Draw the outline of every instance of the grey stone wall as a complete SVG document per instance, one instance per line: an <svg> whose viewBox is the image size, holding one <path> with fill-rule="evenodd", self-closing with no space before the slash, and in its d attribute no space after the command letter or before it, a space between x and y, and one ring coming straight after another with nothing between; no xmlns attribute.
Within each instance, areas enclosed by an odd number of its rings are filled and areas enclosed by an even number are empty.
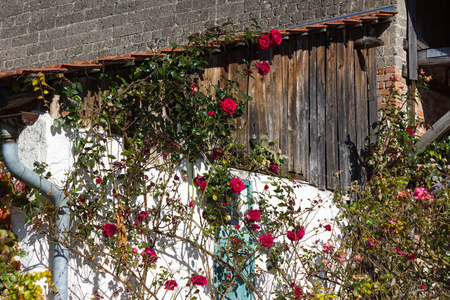
<svg viewBox="0 0 450 300"><path fill-rule="evenodd" d="M172 42L183 43L188 34L204 30L209 25L218 25L230 20L242 28L251 24L251 19L255 18L264 30L275 28L279 29L392 4L403 0L245 0L0 0L0 71L5 72L13 69L39 67L65 62L89 60L106 56L147 51L168 46Z"/></svg>

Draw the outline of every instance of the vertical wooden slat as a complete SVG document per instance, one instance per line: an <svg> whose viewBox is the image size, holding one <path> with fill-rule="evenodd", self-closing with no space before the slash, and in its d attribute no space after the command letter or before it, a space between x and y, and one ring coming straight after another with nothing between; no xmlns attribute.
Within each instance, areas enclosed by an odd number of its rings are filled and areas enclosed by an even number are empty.
<svg viewBox="0 0 450 300"><path fill-rule="evenodd" d="M326 73L325 69L326 61L326 54L325 43L326 33L317 34L317 83L316 81L317 97L317 152L318 156L317 161L317 170L318 188L324 190L326 187L326 163L325 132L326 96L326 90L325 79Z"/></svg>
<svg viewBox="0 0 450 300"><path fill-rule="evenodd" d="M348 114L347 89L345 88L347 83L346 76L347 78L346 61L346 30L339 30L337 36L337 43L338 41L337 49L338 57L337 55L338 73L337 83L338 101L338 115L340 119L338 123L339 157L339 168L341 172L339 179L340 181L340 187L344 189L349 181L348 154L346 145L346 141L348 137L348 129L347 124L348 118Z"/></svg>
<svg viewBox="0 0 450 300"><path fill-rule="evenodd" d="M310 179L309 181L311 185L316 186L318 185L318 161L319 157L318 148L318 131L317 112L318 114L317 105L317 39L317 35L310 35L310 54L309 77L309 91L310 113L310 131L309 135L310 143L310 155L309 159L310 169Z"/></svg>
<svg viewBox="0 0 450 300"><path fill-rule="evenodd" d="M286 83L287 85L287 133L288 155L288 170L290 171L297 172L298 157L299 155L297 146L298 142L296 138L296 133L298 130L298 117L296 101L296 82L298 82L294 80L295 76L297 56L296 39L289 39L289 54L287 58L287 75L288 79Z"/></svg>
<svg viewBox="0 0 450 300"><path fill-rule="evenodd" d="M274 141L274 117L276 117L273 110L276 105L274 103L276 94L274 92L275 88L273 85L273 74L276 70L278 66L272 64L273 58L273 48L265 51L261 51L260 58L260 62L266 61L271 64L271 68L270 72L266 75L261 75L261 83L263 87L262 91L263 107L261 107L261 111L265 110L261 118L262 123L261 124L260 135L264 134L268 136L270 141Z"/></svg>
<svg viewBox="0 0 450 300"><path fill-rule="evenodd" d="M303 167L302 154L303 146L302 139L302 109L303 105L302 92L302 78L304 77L304 73L302 72L304 67L302 59L303 47L303 38L297 37L294 41L295 45L294 60L294 76L293 80L295 85L294 93L295 93L293 101L295 106L295 116L293 128L293 136L292 140L295 140L294 144L295 150L293 150L294 154L294 173L301 173L305 174Z"/></svg>
<svg viewBox="0 0 450 300"><path fill-rule="evenodd" d="M253 101L249 103L248 110L248 126L247 124L248 131L248 135L249 139L251 138L259 132L259 128L260 120L258 119L260 114L259 110L261 101L261 98L258 93L261 91L261 85L257 83L260 81L259 75L254 71L251 78L249 78L248 85L248 93L253 99ZM251 57L254 61L257 57L256 51L256 47L252 47L251 52ZM248 147L249 152L251 147Z"/></svg>
<svg viewBox="0 0 450 300"><path fill-rule="evenodd" d="M227 50L229 51L227 56L229 65L228 66L228 80L237 81L239 85L240 90L247 92L248 84L248 76L243 77L237 75L239 71L241 71L245 68L245 64L243 63L243 59L248 60L248 51L249 51L247 47L243 47ZM236 119L238 128L244 128L237 132L237 137L240 142L244 143L248 142L245 126L248 112L246 111L242 117ZM242 98L242 95L238 95L238 97Z"/></svg>
<svg viewBox="0 0 450 300"><path fill-rule="evenodd" d="M301 41L302 48L300 56L300 70L296 73L301 76L295 79L299 81L300 93L300 98L298 102L300 109L300 123L298 135L298 139L300 144L300 158L302 174L305 176L305 180L309 181L310 176L309 159L309 150L310 146L309 141L309 84L308 76L309 72L309 41L308 37L303 37L299 40Z"/></svg>
<svg viewBox="0 0 450 300"><path fill-rule="evenodd" d="M288 121L289 117L288 113L289 109L288 102L289 94L288 92L290 88L289 85L289 62L290 58L289 53L289 40L286 40L280 45L281 69L280 99L280 130L279 135L280 145L280 149L282 153L290 157L290 150L288 142ZM285 173L289 170L288 164L281 166Z"/></svg>
<svg viewBox="0 0 450 300"><path fill-rule="evenodd" d="M328 31L327 48L327 52L326 56L327 60L326 81L326 160L327 188L332 190L336 189L336 179L335 175L338 171L339 166L338 161L338 147L337 124L338 120L337 107L336 81L337 69L337 57L336 30L332 31Z"/></svg>
<svg viewBox="0 0 450 300"><path fill-rule="evenodd" d="M346 143L348 154L349 174L349 181L345 183L348 184L355 180L358 180L358 159L356 151L356 118L355 120L356 115L355 108L356 108L355 101L355 75L354 62L355 60L353 42L354 29L349 29L348 31L346 55L346 66L347 76L346 89L347 99L345 99L348 103L348 135Z"/></svg>
<svg viewBox="0 0 450 300"><path fill-rule="evenodd" d="M373 124L378 121L378 110L376 80L377 69L376 68L376 63L375 48L369 48L368 51L368 59L367 57L368 65L368 89L369 111L369 132L371 136L370 141L372 144L375 140L374 134L376 133L376 129L373 128Z"/></svg>
<svg viewBox="0 0 450 300"><path fill-rule="evenodd" d="M367 49L355 49L354 53L355 61L355 86L356 122L356 151L358 156L363 155L365 139L368 133L368 122L367 99L367 72L366 57ZM363 36L363 28L355 29L355 40ZM360 179L361 169L360 171L359 165L357 170L358 176L359 181Z"/></svg>
<svg viewBox="0 0 450 300"><path fill-rule="evenodd" d="M271 127L269 130L269 134L270 140L278 142L278 146L281 151L283 146L280 139L282 130L282 118L285 117L281 115L283 112L283 98L282 100L283 92L282 90L283 86L283 80L282 59L281 54L282 52L281 45L273 48L273 55L271 68L271 72L264 77L272 78L269 84L271 89L271 100L269 100L272 105L272 110L268 113L271 118Z"/></svg>

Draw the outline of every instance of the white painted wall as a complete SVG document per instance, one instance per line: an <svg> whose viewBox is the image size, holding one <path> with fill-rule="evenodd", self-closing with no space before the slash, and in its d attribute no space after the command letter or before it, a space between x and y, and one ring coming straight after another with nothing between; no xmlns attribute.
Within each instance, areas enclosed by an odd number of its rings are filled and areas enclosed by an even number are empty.
<svg viewBox="0 0 450 300"><path fill-rule="evenodd" d="M53 120L48 114L43 114L34 125L27 128L20 134L19 142L19 156L26 166L32 169L34 161L47 162L49 171L53 174L52 180L59 185L64 182L66 175L72 168L73 160L71 139L63 132L53 132L51 128ZM125 299L123 291L109 276L93 271L82 258L71 254L70 263L70 282L69 291L70 299L90 299L96 290L107 300L113 292L120 290L119 296L111 299ZM179 284L178 288L183 288L188 281L185 277L193 273L186 272L187 267L194 271L200 268L212 268L212 260L206 260L203 265L198 252L186 243L181 243L171 246L170 240L158 242L155 247L159 257L156 272L163 266L171 265L173 277ZM25 258L21 259L25 271L36 271L50 268L48 240L44 237L34 234L21 211L17 209L12 214L13 230L19 237L19 246L27 253ZM326 220L332 218L337 212L331 203L332 193L319 190L305 183L300 183L300 187L296 188L297 204L307 208L311 202L319 198L324 200L323 206L311 220L307 227L307 231L326 223ZM253 191L262 191L270 177L236 170L235 175L242 179L250 180L253 184ZM266 275L255 283L263 292L276 288L275 275ZM180 194L189 202L192 196L195 200L196 189L185 180L180 187ZM158 295L160 299L185 298L185 292L169 291L166 295L163 289ZM319 236L308 241L312 246L319 239L318 247L331 237L331 232L321 231ZM185 234L195 235L200 233L200 228L194 222L190 232L186 225L177 229ZM205 169L204 164L198 163L191 170L190 176L194 177L202 173ZM109 145L113 153L119 158L120 148L118 141L111 141ZM209 299L209 287L200 287L200 299ZM265 269L264 262L256 262L256 264ZM196 204L192 209L199 212L200 207ZM185 164L179 169L189 169ZM204 222L200 219L196 219L197 224ZM266 293L266 299L271 298ZM183 180L180 172L178 176ZM214 251L211 245L210 251Z"/></svg>

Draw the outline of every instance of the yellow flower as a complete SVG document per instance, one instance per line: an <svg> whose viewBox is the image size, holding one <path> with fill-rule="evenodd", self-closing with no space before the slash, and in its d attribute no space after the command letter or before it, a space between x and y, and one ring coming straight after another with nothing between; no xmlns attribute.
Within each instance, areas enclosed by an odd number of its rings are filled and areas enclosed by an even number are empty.
<svg viewBox="0 0 450 300"><path fill-rule="evenodd" d="M213 195L213 200L217 201L216 200L219 198L215 195Z"/></svg>

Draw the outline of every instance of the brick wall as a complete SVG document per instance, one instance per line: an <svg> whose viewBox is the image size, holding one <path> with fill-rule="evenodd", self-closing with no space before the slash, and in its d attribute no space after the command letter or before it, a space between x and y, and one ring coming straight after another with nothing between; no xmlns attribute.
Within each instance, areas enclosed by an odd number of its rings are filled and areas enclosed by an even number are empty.
<svg viewBox="0 0 450 300"><path fill-rule="evenodd" d="M243 28L251 23L251 19L255 18L264 30L275 28L279 29L392 4L396 4L398 0L234 0L49 0L0 0L0 72L21 68L40 67L65 62L88 60L106 56L146 51L167 46L172 42L182 43L187 34L203 30L209 25L231 21ZM398 65L397 50L386 50L392 47L381 47L379 55L385 60L390 58L390 65ZM382 33L386 43L398 43L394 36L402 30L395 20L395 26Z"/></svg>

